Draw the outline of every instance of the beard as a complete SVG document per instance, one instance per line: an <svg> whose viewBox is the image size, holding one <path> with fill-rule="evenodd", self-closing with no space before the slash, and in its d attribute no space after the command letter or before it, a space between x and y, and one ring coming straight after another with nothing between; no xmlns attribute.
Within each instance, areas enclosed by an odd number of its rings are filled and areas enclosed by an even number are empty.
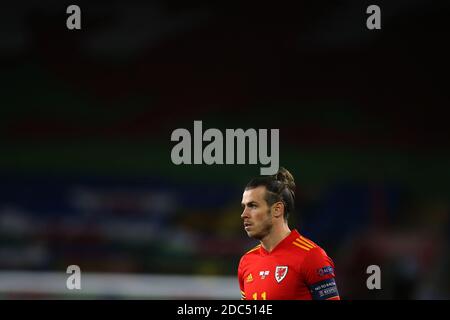
<svg viewBox="0 0 450 320"><path fill-rule="evenodd" d="M267 213L266 219L260 222L260 223L257 229L252 232L247 232L248 235L253 238L259 240L261 240L267 236L271 231L273 227L271 211L271 209L269 209Z"/></svg>

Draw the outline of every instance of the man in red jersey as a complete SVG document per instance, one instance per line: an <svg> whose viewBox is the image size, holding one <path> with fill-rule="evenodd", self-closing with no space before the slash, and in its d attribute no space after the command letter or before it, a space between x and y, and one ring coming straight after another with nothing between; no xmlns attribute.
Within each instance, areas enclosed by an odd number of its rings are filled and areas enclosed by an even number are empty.
<svg viewBox="0 0 450 320"><path fill-rule="evenodd" d="M297 299L314 300L340 300L335 280L334 263L327 255L325 251L312 241L304 237L295 229L291 231L288 225L288 215L294 211L294 194L295 184L293 176L285 168L280 168L277 174L273 176L263 176L255 178L248 183L243 194L242 205L244 209L241 215L245 230L249 236L260 241L258 245L244 254L240 261L238 269L238 276L242 299L247 300L293 300Z"/></svg>

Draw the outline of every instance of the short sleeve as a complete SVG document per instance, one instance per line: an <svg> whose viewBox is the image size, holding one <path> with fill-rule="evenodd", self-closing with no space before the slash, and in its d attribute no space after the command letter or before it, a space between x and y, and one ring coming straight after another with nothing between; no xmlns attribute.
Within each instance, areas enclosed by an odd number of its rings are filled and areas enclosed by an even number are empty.
<svg viewBox="0 0 450 320"><path fill-rule="evenodd" d="M302 267L304 278L312 296L313 300L336 300L340 299L335 279L335 274L334 263L327 255L324 250L319 247L316 247L310 251L306 257Z"/></svg>

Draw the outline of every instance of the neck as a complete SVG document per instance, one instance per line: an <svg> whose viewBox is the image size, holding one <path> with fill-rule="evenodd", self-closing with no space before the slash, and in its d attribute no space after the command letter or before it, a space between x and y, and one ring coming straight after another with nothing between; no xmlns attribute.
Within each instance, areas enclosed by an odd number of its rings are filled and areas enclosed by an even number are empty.
<svg viewBox="0 0 450 320"><path fill-rule="evenodd" d="M270 233L265 237L261 239L261 243L265 250L269 252L273 250L279 243L289 235L291 231L286 223L283 223L282 225L277 228L274 226Z"/></svg>

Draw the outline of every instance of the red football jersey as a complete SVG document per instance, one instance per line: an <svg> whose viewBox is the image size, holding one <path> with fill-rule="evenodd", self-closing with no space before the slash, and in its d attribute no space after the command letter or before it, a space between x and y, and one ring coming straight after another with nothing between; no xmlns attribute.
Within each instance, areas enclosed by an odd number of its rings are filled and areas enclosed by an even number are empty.
<svg viewBox="0 0 450 320"><path fill-rule="evenodd" d="M297 230L294 230L270 252L266 251L261 244L250 250L241 258L238 269L238 276L242 298L246 300L294 300L298 299L311 300L340 299L335 280L334 264L322 248L310 240L300 235Z"/></svg>

